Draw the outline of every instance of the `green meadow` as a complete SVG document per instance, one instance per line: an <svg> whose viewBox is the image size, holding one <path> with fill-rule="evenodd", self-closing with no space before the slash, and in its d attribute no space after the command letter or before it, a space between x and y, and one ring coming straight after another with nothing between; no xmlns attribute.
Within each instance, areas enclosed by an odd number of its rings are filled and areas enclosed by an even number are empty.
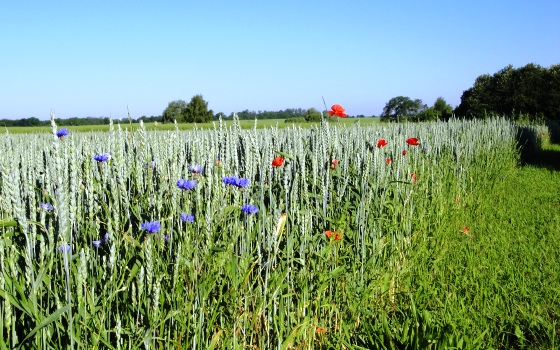
<svg viewBox="0 0 560 350"><path fill-rule="evenodd" d="M0 138L0 151L4 155L0 168L0 349L184 349L560 349L560 145L551 142L551 131L544 125L519 126L505 119L422 123L382 124L374 120L337 119L314 124L292 124L281 121L224 121L195 125L110 125L106 127L69 127L69 135L57 139L54 121L51 129L10 129Z"/></svg>

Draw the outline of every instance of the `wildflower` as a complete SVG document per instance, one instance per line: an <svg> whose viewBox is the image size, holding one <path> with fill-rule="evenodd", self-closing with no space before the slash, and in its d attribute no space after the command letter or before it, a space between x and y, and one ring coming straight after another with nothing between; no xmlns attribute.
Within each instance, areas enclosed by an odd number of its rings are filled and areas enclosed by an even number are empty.
<svg viewBox="0 0 560 350"><path fill-rule="evenodd" d="M241 188L248 186L250 182L249 179L245 178L238 178L234 176L227 176L223 177L222 182L227 185L231 185L236 187Z"/></svg>
<svg viewBox="0 0 560 350"><path fill-rule="evenodd" d="M181 219L181 221L185 222L190 223L194 222L194 215L192 214L182 213L180 217Z"/></svg>
<svg viewBox="0 0 560 350"><path fill-rule="evenodd" d="M197 164L193 164L188 167L188 170L194 174L195 176L203 172L203 167Z"/></svg>
<svg viewBox="0 0 560 350"><path fill-rule="evenodd" d="M61 128L63 129L59 129L56 134L59 139L63 140L65 136L67 136L69 134L69 130L66 128Z"/></svg>
<svg viewBox="0 0 560 350"><path fill-rule="evenodd" d="M471 236L470 231L468 227L466 226L465 226L459 231L462 233L466 235L471 238L472 238L472 234Z"/></svg>
<svg viewBox="0 0 560 350"><path fill-rule="evenodd" d="M234 181L233 185L239 188L241 188L245 187L249 185L249 179L245 178L236 178L235 183Z"/></svg>
<svg viewBox="0 0 560 350"><path fill-rule="evenodd" d="M193 189L196 185L197 184L196 180L191 180L181 179L177 181L176 185L181 189L185 190L189 190Z"/></svg>
<svg viewBox="0 0 560 350"><path fill-rule="evenodd" d="M331 116L335 115L335 116L344 118L348 116L347 115L345 112L345 109L341 106L337 104L336 104L332 106L330 111L328 111L329 115Z"/></svg>
<svg viewBox="0 0 560 350"><path fill-rule="evenodd" d="M383 139L379 139L377 143L377 148L381 148L386 146L387 145L387 141Z"/></svg>
<svg viewBox="0 0 560 350"><path fill-rule="evenodd" d="M547 134L545 132L541 132L541 136L545 136Z"/></svg>
<svg viewBox="0 0 560 350"><path fill-rule="evenodd" d="M331 169L334 170L335 170L338 164L338 160L336 159L331 159L330 161L331 165Z"/></svg>
<svg viewBox="0 0 560 350"><path fill-rule="evenodd" d="M326 235L328 239L330 239L334 241L340 240L341 238L341 234L336 231L327 230L326 232L325 230L325 235Z"/></svg>
<svg viewBox="0 0 560 350"><path fill-rule="evenodd" d="M386 160L386 164L390 164L392 160L390 159L392 158L387 158Z"/></svg>
<svg viewBox="0 0 560 350"><path fill-rule="evenodd" d="M169 238L168 234L164 234L166 235L163 235L163 239L166 243L169 239Z"/></svg>
<svg viewBox="0 0 560 350"><path fill-rule="evenodd" d="M47 212L53 211L54 210L54 206L50 203L41 203L40 205L43 210Z"/></svg>
<svg viewBox="0 0 560 350"><path fill-rule="evenodd" d="M326 334L326 332L327 332L325 328L320 327L316 327L315 333L322 334Z"/></svg>
<svg viewBox="0 0 560 350"><path fill-rule="evenodd" d="M402 153L403 156L406 156L407 152L406 150L403 150Z"/></svg>
<svg viewBox="0 0 560 350"><path fill-rule="evenodd" d="M161 225L159 221L154 221L152 222L145 222L141 224L141 228L146 231L150 233L153 233L158 232L161 227Z"/></svg>
<svg viewBox="0 0 560 350"><path fill-rule="evenodd" d="M406 141L407 144L413 146L418 146L419 144L418 140L417 138L411 137L412 138L408 138Z"/></svg>
<svg viewBox="0 0 560 350"><path fill-rule="evenodd" d="M93 240L92 243L94 247L99 248L100 248L103 243L108 241L109 239L109 233L105 233L104 237L102 239L98 240Z"/></svg>
<svg viewBox="0 0 560 350"><path fill-rule="evenodd" d="M71 253L72 249L72 247L71 245L67 243L63 243L58 247L58 251L62 253Z"/></svg>
<svg viewBox="0 0 560 350"><path fill-rule="evenodd" d="M256 214L259 210L257 206L255 205L248 204L244 204L242 207L242 211L249 214Z"/></svg>
<svg viewBox="0 0 560 350"><path fill-rule="evenodd" d="M104 154L98 154L93 157L93 159L100 163L110 160L111 156L111 155L107 153L102 153Z"/></svg>
<svg viewBox="0 0 560 350"><path fill-rule="evenodd" d="M281 156L277 156L272 162L272 166L277 167L282 166L283 162L284 162L284 158Z"/></svg>
<svg viewBox="0 0 560 350"><path fill-rule="evenodd" d="M222 180L223 183L227 185L233 185L235 183L236 179L236 177L232 176L224 176Z"/></svg>
<svg viewBox="0 0 560 350"><path fill-rule="evenodd" d="M411 176L413 180L413 184L416 184L417 174L415 173L414 172Z"/></svg>

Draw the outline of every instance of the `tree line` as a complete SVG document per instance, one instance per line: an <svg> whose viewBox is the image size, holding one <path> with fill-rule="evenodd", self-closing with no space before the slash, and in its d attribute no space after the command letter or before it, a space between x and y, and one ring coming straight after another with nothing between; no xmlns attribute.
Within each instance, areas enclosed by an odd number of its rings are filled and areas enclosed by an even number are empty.
<svg viewBox="0 0 560 350"><path fill-rule="evenodd" d="M497 115L516 120L531 121L560 120L560 65L553 65L548 69L532 63L517 69L510 65L492 75L486 74L477 77L473 86L462 93L460 105L453 109L442 97L438 98L432 107L428 107L419 98L414 100L408 97L400 96L391 99L386 105L380 119L388 122L446 120L452 116L468 119L475 118L482 118Z"/></svg>
<svg viewBox="0 0 560 350"><path fill-rule="evenodd" d="M560 120L560 64L545 68L532 63L518 69L509 65L492 75L484 74L476 78L473 86L462 93L460 105L454 108L440 96L431 107L423 103L421 99L412 99L406 96L397 96L387 102L380 117L382 121L390 122L446 120L453 116L464 118L483 118L494 115L498 115L517 120ZM203 123L221 118L232 118L233 112L228 116L220 112L214 114L201 94L193 96L189 103L183 100L170 101L161 116L141 117L136 119L126 118L112 120L116 123L139 122L138 121L171 123L175 121L182 123ZM326 110L322 113L316 109L289 108L281 111L250 111L246 109L237 113L238 118L243 120L266 119L284 119L291 122L311 122L320 120L322 114L326 116ZM54 119L58 126L98 125L110 123L109 117L88 117L82 118ZM51 121L44 121L33 117L16 120L0 119L0 126L40 126L49 125ZM364 117L362 114L355 117Z"/></svg>

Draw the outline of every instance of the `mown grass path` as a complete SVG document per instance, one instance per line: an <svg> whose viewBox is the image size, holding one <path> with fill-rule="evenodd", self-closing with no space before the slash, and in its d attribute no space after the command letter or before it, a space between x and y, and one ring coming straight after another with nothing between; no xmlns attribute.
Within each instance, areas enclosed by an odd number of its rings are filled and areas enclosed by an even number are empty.
<svg viewBox="0 0 560 350"><path fill-rule="evenodd" d="M518 167L476 191L448 213L449 224L446 229L424 235L418 239L409 266L408 282L415 305L405 302L403 314L426 326L418 330L419 345L426 346L431 343L437 347L478 348L520 348L555 349L560 347L560 173L557 169L560 152L554 146L534 158L533 164Z"/></svg>

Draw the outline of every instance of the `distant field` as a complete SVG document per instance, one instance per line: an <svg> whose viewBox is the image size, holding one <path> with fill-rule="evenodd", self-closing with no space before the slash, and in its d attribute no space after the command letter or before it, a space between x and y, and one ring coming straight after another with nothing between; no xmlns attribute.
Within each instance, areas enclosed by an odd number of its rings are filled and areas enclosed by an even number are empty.
<svg viewBox="0 0 560 350"><path fill-rule="evenodd" d="M379 122L379 118L348 118L344 119L340 118L334 121L333 124L338 125L354 125L359 122L361 126L368 126ZM41 126L39 127L7 127L8 133L50 133L50 126ZM109 125L84 125L82 126L60 126L68 128L72 132L84 132L109 131ZM263 128L277 126L281 128L293 126L293 123L288 123L283 119L266 119L257 121L257 128ZM189 123L179 123L179 130L191 130L195 128L202 129L212 129L214 124L218 125L218 121L210 123L201 123L197 124ZM174 130L174 124L151 123L145 123L146 130ZM240 123L241 128L246 129L254 128L255 120L241 120ZM135 130L139 127L139 123L122 123L121 128L130 130L131 129ZM319 123L297 123L296 126L308 127L312 125L316 125ZM224 120L225 126L231 126L234 122L231 120Z"/></svg>

